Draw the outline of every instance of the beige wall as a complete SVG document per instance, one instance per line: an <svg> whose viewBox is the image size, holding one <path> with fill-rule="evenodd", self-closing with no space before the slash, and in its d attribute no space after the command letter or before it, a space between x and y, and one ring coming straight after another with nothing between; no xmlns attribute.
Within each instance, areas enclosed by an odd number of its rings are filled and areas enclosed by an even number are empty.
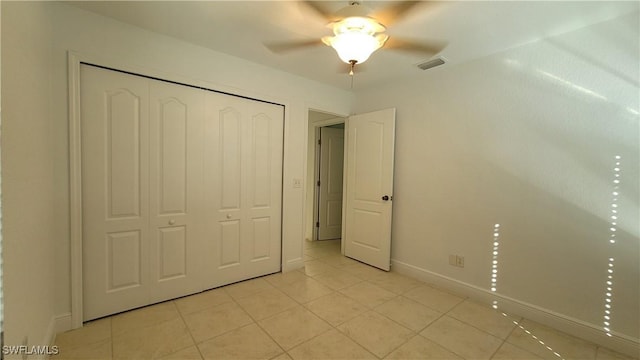
<svg viewBox="0 0 640 360"><path fill-rule="evenodd" d="M500 223L497 294L555 316L602 332L609 258L615 258L611 328L614 333L637 343L640 332L640 264L639 191L640 142L638 109L639 17L637 13L459 65L438 67L416 75L415 79L357 93L354 109L358 112L397 106L396 153L392 255L396 268L403 266L424 274L489 292L491 281L494 224ZM617 244L609 244L614 171L617 155L621 156L621 181L618 201ZM465 256L465 267L461 269L448 264L449 253Z"/></svg>
<svg viewBox="0 0 640 360"><path fill-rule="evenodd" d="M29 345L41 345L52 336L55 312L53 300L55 291L55 212L53 199L58 189L54 188L54 139L50 136L54 130L51 101L51 44L52 24L49 4L39 3L15 3L2 1L2 187L4 282L5 345L22 345L24 338L28 337Z"/></svg>

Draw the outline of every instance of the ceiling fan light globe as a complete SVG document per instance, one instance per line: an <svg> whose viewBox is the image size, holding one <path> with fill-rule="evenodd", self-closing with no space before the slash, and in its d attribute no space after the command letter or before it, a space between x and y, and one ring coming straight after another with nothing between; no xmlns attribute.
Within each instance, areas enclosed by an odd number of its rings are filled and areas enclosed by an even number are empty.
<svg viewBox="0 0 640 360"><path fill-rule="evenodd" d="M379 44L379 48L383 46L389 38L389 36L385 34L379 34L375 36L376 39L380 45Z"/></svg>
<svg viewBox="0 0 640 360"><path fill-rule="evenodd" d="M348 63L355 61L359 64L367 60L372 53L383 45L386 40L386 36L383 37L384 41L379 37L355 31L352 31L339 34L331 38L331 45L336 51L343 62Z"/></svg>

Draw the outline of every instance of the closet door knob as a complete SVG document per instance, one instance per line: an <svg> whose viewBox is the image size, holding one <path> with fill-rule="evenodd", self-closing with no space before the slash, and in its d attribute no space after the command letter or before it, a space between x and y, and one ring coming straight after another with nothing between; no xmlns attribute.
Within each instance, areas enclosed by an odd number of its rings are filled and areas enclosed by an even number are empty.
<svg viewBox="0 0 640 360"><path fill-rule="evenodd" d="M173 225L177 222L173 219L172 219L168 221L169 225Z"/></svg>
<svg viewBox="0 0 640 360"><path fill-rule="evenodd" d="M384 195L383 197L382 195L382 200L384 201L388 201L390 199L388 195Z"/></svg>
<svg viewBox="0 0 640 360"><path fill-rule="evenodd" d="M231 214L227 214L226 217L227 219L231 219L232 217L232 215Z"/></svg>

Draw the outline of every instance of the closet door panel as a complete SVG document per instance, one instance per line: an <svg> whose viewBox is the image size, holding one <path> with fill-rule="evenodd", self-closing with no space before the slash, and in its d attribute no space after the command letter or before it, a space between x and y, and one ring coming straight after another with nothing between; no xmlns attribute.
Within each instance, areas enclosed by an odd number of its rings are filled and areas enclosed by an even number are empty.
<svg viewBox="0 0 640 360"><path fill-rule="evenodd" d="M256 218L252 219L250 236L251 250L251 261L258 261L267 260L271 257L272 253L270 245L272 232L271 229L271 217L263 217L261 218Z"/></svg>
<svg viewBox="0 0 640 360"><path fill-rule="evenodd" d="M205 136L205 196L207 207L208 228L206 234L209 256L212 260L208 272L210 276L208 283L210 288L275 272L280 271L281 225L282 148L283 110L281 106L217 94L209 94Z"/></svg>
<svg viewBox="0 0 640 360"><path fill-rule="evenodd" d="M151 269L153 286L151 296L154 302L165 300L193 293L201 290L203 260L201 255L202 239L202 200L201 196L202 170L202 124L204 117L204 91L174 84L154 80L150 80L150 179L149 183L150 201L150 232L154 236L150 239Z"/></svg>
<svg viewBox="0 0 640 360"><path fill-rule="evenodd" d="M172 97L167 99L159 100L156 105L158 109L157 127L158 132L157 137L158 172L157 176L159 201L157 210L159 215L179 214L184 215L187 211L187 178L191 175L187 173L187 153L188 141L187 132L188 120L189 111L188 105ZM189 119L194 122L198 119Z"/></svg>
<svg viewBox="0 0 640 360"><path fill-rule="evenodd" d="M204 173L205 233L206 244L205 251L207 261L205 286L211 288L242 280L244 276L242 266L242 239L243 235L242 204L243 191L242 176L242 157L243 119L246 115L238 99L220 94L210 93L207 97L207 104L205 120L204 141L205 152L203 169Z"/></svg>
<svg viewBox="0 0 640 360"><path fill-rule="evenodd" d="M242 127L242 114L238 111L237 107L227 107L218 111L219 122L217 123L219 129L218 136L209 143L213 146L218 146L218 163L220 182L218 194L221 200L220 209L226 211L238 211L241 207L241 161L242 151L241 147Z"/></svg>
<svg viewBox="0 0 640 360"><path fill-rule="evenodd" d="M237 220L231 220L229 221L221 221L219 227L219 251L218 268L220 269L232 267L238 267L240 264L240 222Z"/></svg>
<svg viewBox="0 0 640 360"><path fill-rule="evenodd" d="M280 270L281 252L281 214L282 180L283 110L281 106L253 101L249 107L250 111L247 120L247 151L248 155L245 161L247 165L246 177L247 191L245 202L245 210L247 215L245 252L248 271L253 274L275 272Z"/></svg>
<svg viewBox="0 0 640 360"><path fill-rule="evenodd" d="M148 304L149 286L148 233L148 195L146 191L148 184L148 85L147 80L89 66L81 65L81 143L82 147L83 265L83 311L85 321Z"/></svg>
<svg viewBox="0 0 640 360"><path fill-rule="evenodd" d="M187 277L187 239L185 226L178 226L176 227L159 229L158 234L158 246L159 262L158 277L159 281L173 280L174 279Z"/></svg>

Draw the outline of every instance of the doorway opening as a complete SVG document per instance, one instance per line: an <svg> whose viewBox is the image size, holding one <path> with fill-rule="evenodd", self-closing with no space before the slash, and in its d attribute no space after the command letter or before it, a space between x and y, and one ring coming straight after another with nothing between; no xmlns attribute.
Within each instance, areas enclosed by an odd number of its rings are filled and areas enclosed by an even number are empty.
<svg viewBox="0 0 640 360"><path fill-rule="evenodd" d="M305 235L307 241L339 240L342 236L342 197L343 189L344 145L345 117L313 110L308 111L309 127L307 157L307 192L306 196L307 212Z"/></svg>
<svg viewBox="0 0 640 360"><path fill-rule="evenodd" d="M319 127L319 137L317 143L317 160L315 196L314 197L316 204L315 229L315 240L335 240L341 238L342 226L343 177L344 155L344 124L339 124Z"/></svg>

